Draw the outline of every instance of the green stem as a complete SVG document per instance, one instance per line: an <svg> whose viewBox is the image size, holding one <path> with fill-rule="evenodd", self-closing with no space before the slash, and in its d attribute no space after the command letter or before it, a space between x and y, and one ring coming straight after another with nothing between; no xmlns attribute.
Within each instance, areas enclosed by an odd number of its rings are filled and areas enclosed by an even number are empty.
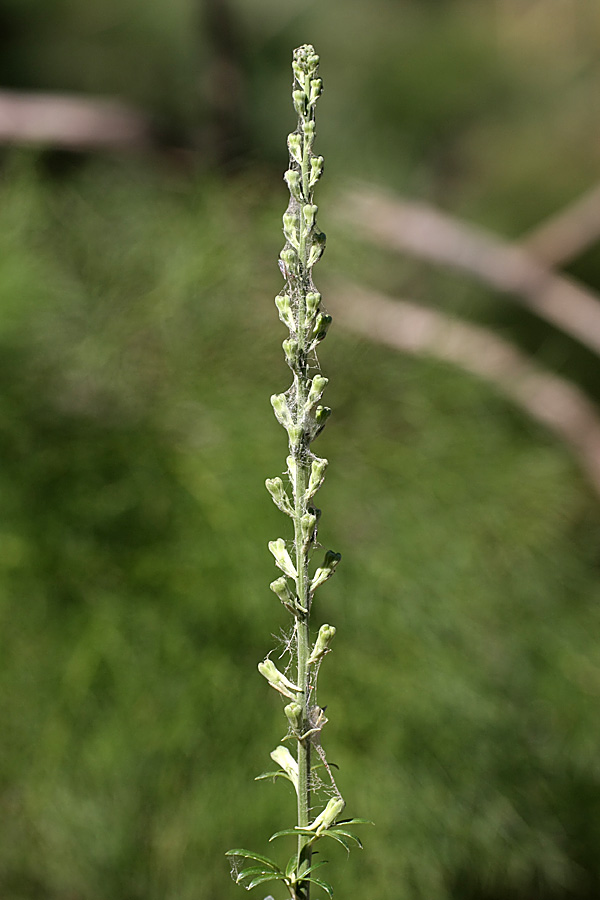
<svg viewBox="0 0 600 900"><path fill-rule="evenodd" d="M294 450L296 461L296 482L294 488L294 515L298 602L303 611L297 619L297 685L301 687L302 725L303 734L309 730L309 683L308 660L310 652L310 608L308 564L309 554L302 535L301 518L307 511L306 495L310 473L310 465L305 447L302 440ZM300 295L298 307L299 369L295 379L296 391L296 423L300 425L309 390L309 377L306 347L306 295L307 229L301 212L299 222L299 255ZM298 826L306 828L310 821L310 794L311 744L309 738L298 742ZM298 841L298 872L310 866L312 851L308 836L300 835ZM304 135L301 174L304 197L308 197L308 143ZM298 886L298 896L304 900L309 900L310 883L299 881Z"/></svg>

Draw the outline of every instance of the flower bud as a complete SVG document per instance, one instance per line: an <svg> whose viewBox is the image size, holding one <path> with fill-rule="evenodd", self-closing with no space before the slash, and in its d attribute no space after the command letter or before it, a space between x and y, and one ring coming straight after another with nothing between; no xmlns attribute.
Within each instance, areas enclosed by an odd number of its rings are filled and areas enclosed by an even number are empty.
<svg viewBox="0 0 600 900"><path fill-rule="evenodd" d="M310 268L319 260L325 250L326 242L326 235L322 232L317 232L314 236L312 246L311 245L307 266Z"/></svg>
<svg viewBox="0 0 600 900"><path fill-rule="evenodd" d="M323 624L320 629L312 651L308 660L309 665L313 664L321 660L326 653L328 652L331 641L335 635L336 631L335 627L327 624Z"/></svg>
<svg viewBox="0 0 600 900"><path fill-rule="evenodd" d="M302 706L294 701L284 706L284 712L292 729L296 732L300 731L302 724Z"/></svg>
<svg viewBox="0 0 600 900"><path fill-rule="evenodd" d="M314 440L321 432L325 426L327 420L331 414L331 408L318 405L315 411L314 418L315 426L311 434L311 440Z"/></svg>
<svg viewBox="0 0 600 900"><path fill-rule="evenodd" d="M288 147L290 154L294 160L301 164L302 160L302 140L301 135L295 132L288 135Z"/></svg>
<svg viewBox="0 0 600 900"><path fill-rule="evenodd" d="M305 547L309 545L314 538L317 521L317 516L311 512L307 512L300 518L300 525L303 544Z"/></svg>
<svg viewBox="0 0 600 900"><path fill-rule="evenodd" d="M297 573L290 556L286 548L284 538L279 538L275 541L269 542L268 546L275 559L276 564L289 578L296 579Z"/></svg>
<svg viewBox="0 0 600 900"><path fill-rule="evenodd" d="M288 186L291 196L299 202L303 201L300 177L299 173L293 169L288 169L284 174L284 179Z"/></svg>
<svg viewBox="0 0 600 900"><path fill-rule="evenodd" d="M300 692L300 689L290 681L284 674L280 672L272 661L268 658L258 664L258 671L268 682L275 690L291 699L296 699L294 692Z"/></svg>
<svg viewBox="0 0 600 900"><path fill-rule="evenodd" d="M305 204L302 209L303 217L309 229L313 227L313 226L318 209L317 205L311 204Z"/></svg>
<svg viewBox="0 0 600 900"><path fill-rule="evenodd" d="M283 341L282 346L287 364L293 369L296 367L298 360L298 355L299 345L297 340L291 338Z"/></svg>
<svg viewBox="0 0 600 900"><path fill-rule="evenodd" d="M294 324L289 296L286 294L279 295L274 299L279 313L280 320L292 331L294 330Z"/></svg>
<svg viewBox="0 0 600 900"><path fill-rule="evenodd" d="M314 323L313 330L314 339L316 342L323 340L326 335L332 321L332 318L329 314L319 313Z"/></svg>
<svg viewBox="0 0 600 900"><path fill-rule="evenodd" d="M341 798L334 797L330 799L327 805L320 815L316 817L314 821L308 826L308 829L317 833L315 834L320 834L332 825L337 817L339 816L345 807L345 801Z"/></svg>
<svg viewBox="0 0 600 900"><path fill-rule="evenodd" d="M288 270L293 270L297 264L298 258L296 250L289 246L285 246L280 252L280 258Z"/></svg>
<svg viewBox="0 0 600 900"><path fill-rule="evenodd" d="M287 429L287 431L291 448L299 447L302 442L305 435L304 428L300 425L291 424Z"/></svg>
<svg viewBox="0 0 600 900"><path fill-rule="evenodd" d="M286 492L281 477L277 477L272 479L266 479L265 484L276 506L283 512L290 516L293 516L293 509L289 498Z"/></svg>
<svg viewBox="0 0 600 900"><path fill-rule="evenodd" d="M308 119L304 124L304 133L308 139L309 145L312 145L315 135L316 128L314 119Z"/></svg>
<svg viewBox="0 0 600 900"><path fill-rule="evenodd" d="M298 791L298 763L292 756L289 750L281 744L270 754L271 759L280 766L294 785L297 793Z"/></svg>
<svg viewBox="0 0 600 900"><path fill-rule="evenodd" d="M313 187L317 182L323 173L324 160L322 156L313 156L310 160L311 173L309 179L309 187Z"/></svg>
<svg viewBox="0 0 600 900"><path fill-rule="evenodd" d="M320 305L321 299L321 295L316 292L309 292L306 296L306 307L309 318L312 318L318 311Z"/></svg>
<svg viewBox="0 0 600 900"><path fill-rule="evenodd" d="M287 400L284 394L277 394L271 396L270 400L277 420L286 430L292 423L292 419Z"/></svg>
<svg viewBox="0 0 600 900"><path fill-rule="evenodd" d="M292 92L293 105L296 112L299 116L303 117L306 115L307 107L307 97L303 89L299 89Z"/></svg>
<svg viewBox="0 0 600 900"><path fill-rule="evenodd" d="M283 217L283 231L286 238L293 247L298 251L299 243L297 225L297 220L296 216L290 213L286 213Z"/></svg>
<svg viewBox="0 0 600 900"><path fill-rule="evenodd" d="M316 571L311 581L310 588L311 592L331 577L334 573L336 567L341 559L341 554L331 551L327 551L323 564Z"/></svg>
<svg viewBox="0 0 600 900"><path fill-rule="evenodd" d="M282 575L282 576L270 583L270 588L287 608L292 608L294 603L295 598L290 588L286 577Z"/></svg>
<svg viewBox="0 0 600 900"><path fill-rule="evenodd" d="M323 83L321 78L317 78L310 81L310 86L309 105L314 106L317 100L321 96L323 89Z"/></svg>
<svg viewBox="0 0 600 900"><path fill-rule="evenodd" d="M320 374L316 374L312 379L306 405L309 409L320 399L328 382L328 378Z"/></svg>
<svg viewBox="0 0 600 900"><path fill-rule="evenodd" d="M328 464L328 460L324 458L318 458L318 457L312 460L310 477L307 492L308 498L312 498L319 489L323 482Z"/></svg>

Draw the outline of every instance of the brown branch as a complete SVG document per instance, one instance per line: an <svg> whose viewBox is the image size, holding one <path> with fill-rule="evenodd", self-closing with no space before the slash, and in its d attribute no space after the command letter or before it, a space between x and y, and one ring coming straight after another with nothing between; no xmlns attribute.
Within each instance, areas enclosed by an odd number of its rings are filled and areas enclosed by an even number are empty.
<svg viewBox="0 0 600 900"><path fill-rule="evenodd" d="M516 297L529 309L578 340L596 353L600 353L600 299L595 293L572 280L555 274L519 247L504 241L476 227L461 222L424 204L407 202L367 188L347 192L341 213L342 217L364 236L385 247L410 253L419 258L449 265L469 272L493 288Z"/></svg>
<svg viewBox="0 0 600 900"><path fill-rule="evenodd" d="M562 265L577 257L591 245L600 239L600 186L596 186L574 202L538 226L520 240L519 245L547 267L554 267Z"/></svg>
<svg viewBox="0 0 600 900"><path fill-rule="evenodd" d="M154 144L151 124L149 118L139 111L116 101L59 94L18 92L2 90L0 94L0 143L15 144L32 144L78 150L105 148L123 150L137 150L151 148Z"/></svg>
<svg viewBox="0 0 600 900"><path fill-rule="evenodd" d="M484 328L460 321L428 308L403 300L393 300L373 291L343 283L338 283L328 289L328 303L338 320L348 328L375 341L411 354L433 356L450 362L490 382L539 422L556 434L572 448L596 491L600 496L600 413L581 389L537 365L515 346Z"/></svg>

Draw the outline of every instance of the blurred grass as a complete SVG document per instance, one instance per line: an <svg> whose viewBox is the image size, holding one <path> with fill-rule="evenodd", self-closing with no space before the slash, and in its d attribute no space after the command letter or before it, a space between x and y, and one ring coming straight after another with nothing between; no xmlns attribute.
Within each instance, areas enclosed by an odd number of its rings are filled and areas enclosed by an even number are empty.
<svg viewBox="0 0 600 900"><path fill-rule="evenodd" d="M272 297L280 287L275 258L282 188L271 192L259 174L221 183L200 178L193 184L129 166L105 162L53 183L38 175L34 158L16 155L0 184L0 423L2 518L0 550L0 810L5 838L0 847L0 894L9 899L234 898L222 852L233 844L262 847L271 830L289 824L293 803L283 787L252 783L282 731L278 704L252 672L285 619L267 588L273 573L265 543L286 528L261 484L282 469L285 451L267 397L287 384ZM320 601L316 619L338 625L335 651L324 673L323 696L331 714L328 742L353 812L376 820L363 854L335 856L338 894L443 900L488 890L496 897L591 897L598 882L597 859L599 649L598 504L564 449L483 385L438 363L401 357L335 330L322 352L335 416L321 440L332 467L322 494L324 542L344 553L343 565Z"/></svg>

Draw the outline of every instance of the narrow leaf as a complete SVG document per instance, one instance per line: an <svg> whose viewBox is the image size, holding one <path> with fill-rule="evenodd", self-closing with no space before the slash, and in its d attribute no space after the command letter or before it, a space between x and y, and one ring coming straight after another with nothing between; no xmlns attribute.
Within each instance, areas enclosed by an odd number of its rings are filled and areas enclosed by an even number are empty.
<svg viewBox="0 0 600 900"><path fill-rule="evenodd" d="M349 852L351 848L351 844L345 838L333 831L329 830L322 831L318 837L322 838L324 837L328 837L340 844Z"/></svg>
<svg viewBox="0 0 600 900"><path fill-rule="evenodd" d="M321 887L329 896L331 899L333 896L333 890L332 886L328 883L318 878L312 877L306 880Z"/></svg>
<svg viewBox="0 0 600 900"><path fill-rule="evenodd" d="M249 890L261 884L265 883L269 881L280 880L285 880L285 876L282 874L279 875L275 874L263 874L256 877L246 885L246 889Z"/></svg>
<svg viewBox="0 0 600 900"><path fill-rule="evenodd" d="M300 834L308 835L314 838L316 837L315 832L310 830L296 827L297 828L281 830L275 833L268 839L271 841L278 837L291 835L296 837Z"/></svg>
<svg viewBox="0 0 600 900"><path fill-rule="evenodd" d="M338 820L338 825L346 825L365 824L374 825L374 822L371 821L364 818L350 818L352 819Z"/></svg>
<svg viewBox="0 0 600 900"><path fill-rule="evenodd" d="M294 875L296 867L297 861L297 856L293 855L289 860L286 866L285 873L286 877L290 878Z"/></svg>
<svg viewBox="0 0 600 900"><path fill-rule="evenodd" d="M344 837L354 841L361 849L363 849L363 845L358 837L347 830L336 827L336 828L331 830L336 834Z"/></svg>
<svg viewBox="0 0 600 900"><path fill-rule="evenodd" d="M243 858L252 859L262 863L274 870L281 873L279 866L273 861L265 856L262 855L255 852L244 849L234 849L226 852L225 855L233 857L237 856Z"/></svg>
<svg viewBox="0 0 600 900"><path fill-rule="evenodd" d="M323 860L313 863L309 868L308 868L299 876L298 880L301 880L310 873L323 866L329 861Z"/></svg>
<svg viewBox="0 0 600 900"><path fill-rule="evenodd" d="M270 871L263 866L254 866L243 869L237 875L235 879L236 883L239 883L247 878L251 878L258 875L265 874L273 874L272 870Z"/></svg>
<svg viewBox="0 0 600 900"><path fill-rule="evenodd" d="M288 774L280 770L276 771L273 771L261 773L260 775L255 777L254 781L266 780L270 779L283 778L291 782L292 780Z"/></svg>

